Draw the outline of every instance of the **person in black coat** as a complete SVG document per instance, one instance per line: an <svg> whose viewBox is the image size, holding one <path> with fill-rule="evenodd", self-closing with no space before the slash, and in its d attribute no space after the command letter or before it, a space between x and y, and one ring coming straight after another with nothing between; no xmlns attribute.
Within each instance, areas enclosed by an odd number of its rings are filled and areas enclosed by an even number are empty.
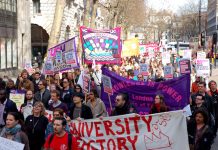
<svg viewBox="0 0 218 150"><path fill-rule="evenodd" d="M82 101L83 95L80 93L75 93L72 98L73 98L74 105L71 106L69 116L72 120L80 118L85 119L92 119L93 117L93 115L91 109L86 105L82 103Z"/></svg>
<svg viewBox="0 0 218 150"><path fill-rule="evenodd" d="M4 108L3 112L2 110L3 116L3 120L0 119L0 128L1 128L5 125L7 114L10 112L18 112L18 110L16 105L12 100L8 99L7 100L6 94L6 90L4 89L0 89L0 106L1 108L4 104L5 105Z"/></svg>
<svg viewBox="0 0 218 150"><path fill-rule="evenodd" d="M135 107L130 103L129 97L127 93L120 93L116 96L115 105L115 109L112 111L111 116L115 116L128 114L133 113L137 113L137 111Z"/></svg>
<svg viewBox="0 0 218 150"><path fill-rule="evenodd" d="M195 112L194 117L194 119L188 123L188 134L190 149L193 150L210 150L211 146L213 142L213 133L208 124L207 125L208 119L208 112L203 109L199 109Z"/></svg>
<svg viewBox="0 0 218 150"><path fill-rule="evenodd" d="M47 127L48 123L48 119L44 116L45 112L45 108L42 102L36 101L33 108L33 115L28 116L26 119L25 124L29 141L30 149L31 150L41 150L42 146L43 147L45 140L45 131Z"/></svg>
<svg viewBox="0 0 218 150"><path fill-rule="evenodd" d="M45 87L47 87L47 83L46 80L42 80L38 83L39 91L35 93L34 99L37 101L39 101L43 102L43 103L47 110L49 106L48 103L51 97L50 91Z"/></svg>
<svg viewBox="0 0 218 150"><path fill-rule="evenodd" d="M69 79L65 78L61 81L63 81L63 89L61 91L61 101L67 105L68 109L69 109L72 104L72 100L71 99L74 92L74 90L70 87L70 83Z"/></svg>

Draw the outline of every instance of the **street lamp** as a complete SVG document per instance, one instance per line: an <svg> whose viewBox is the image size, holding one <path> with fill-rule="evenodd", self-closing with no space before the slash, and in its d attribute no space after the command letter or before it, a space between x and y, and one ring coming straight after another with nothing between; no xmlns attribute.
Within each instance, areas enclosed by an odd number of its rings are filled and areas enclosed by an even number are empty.
<svg viewBox="0 0 218 150"><path fill-rule="evenodd" d="M177 55L179 55L179 37L180 37L178 33L176 35L177 47Z"/></svg>

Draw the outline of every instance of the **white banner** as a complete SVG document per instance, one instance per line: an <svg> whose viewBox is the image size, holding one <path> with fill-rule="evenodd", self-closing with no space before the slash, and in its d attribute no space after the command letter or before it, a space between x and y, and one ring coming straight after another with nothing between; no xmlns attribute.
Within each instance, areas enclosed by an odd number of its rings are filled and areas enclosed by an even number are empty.
<svg viewBox="0 0 218 150"><path fill-rule="evenodd" d="M24 144L13 141L2 137L0 137L0 150L23 150L24 148Z"/></svg>
<svg viewBox="0 0 218 150"><path fill-rule="evenodd" d="M196 68L197 76L208 77L210 76L210 63L209 59L197 59L196 62Z"/></svg>
<svg viewBox="0 0 218 150"><path fill-rule="evenodd" d="M173 112L169 112L145 116L141 116L134 114L103 118L103 120L97 119L86 120L78 121L71 121L71 127L72 133L76 135L81 138L80 142L80 146L82 149L91 150L92 148L101 150L106 149L114 149L144 150L155 150L159 149L164 150L189 150L186 119L182 111L175 111Z"/></svg>

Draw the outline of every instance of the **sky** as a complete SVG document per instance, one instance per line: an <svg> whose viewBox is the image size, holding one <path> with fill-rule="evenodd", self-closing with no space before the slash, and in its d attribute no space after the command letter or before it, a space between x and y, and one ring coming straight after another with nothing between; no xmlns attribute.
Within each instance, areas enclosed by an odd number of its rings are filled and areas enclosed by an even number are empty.
<svg viewBox="0 0 218 150"><path fill-rule="evenodd" d="M179 8L180 7L187 3L188 0L148 0L148 5L155 9L159 10L160 9L170 9L174 12L176 12L174 13L178 12ZM193 1L197 1L199 0L195 0Z"/></svg>

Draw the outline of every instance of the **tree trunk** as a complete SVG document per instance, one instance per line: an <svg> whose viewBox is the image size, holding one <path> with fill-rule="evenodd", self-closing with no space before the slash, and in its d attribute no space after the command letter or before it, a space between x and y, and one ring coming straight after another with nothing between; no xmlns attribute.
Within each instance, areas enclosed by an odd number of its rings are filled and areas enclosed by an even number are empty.
<svg viewBox="0 0 218 150"><path fill-rule="evenodd" d="M84 13L84 24L83 22L84 26L89 27L90 26L89 22L90 18L90 10L91 2L90 1L92 0L86 0L86 5Z"/></svg>
<svg viewBox="0 0 218 150"><path fill-rule="evenodd" d="M57 0L56 3L54 18L52 26L50 35L48 45L48 49L58 44L58 39L59 41L61 27L63 15L64 15L64 9L66 2L65 4L65 0Z"/></svg>
<svg viewBox="0 0 218 150"><path fill-rule="evenodd" d="M93 9L91 19L91 28L96 28L95 22L98 5L98 2L96 1L94 2L93 3Z"/></svg>

